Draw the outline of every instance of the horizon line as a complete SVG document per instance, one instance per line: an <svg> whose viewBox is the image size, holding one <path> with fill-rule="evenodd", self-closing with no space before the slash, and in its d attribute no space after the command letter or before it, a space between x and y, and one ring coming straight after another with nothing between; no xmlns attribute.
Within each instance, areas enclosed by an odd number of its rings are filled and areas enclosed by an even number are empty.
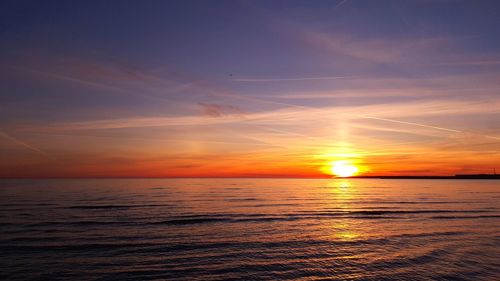
<svg viewBox="0 0 500 281"><path fill-rule="evenodd" d="M194 176L68 176L34 177L12 177L8 176L6 177L0 176L0 179L31 179L35 180L40 179L345 179L400 179L465 179L475 179L467 177L482 176L486 176L484 177L492 176L500 178L500 174L488 174L483 173L479 174L466 174L444 175L368 175L362 176L340 177L331 176L319 177L288 176L202 176L198 177Z"/></svg>

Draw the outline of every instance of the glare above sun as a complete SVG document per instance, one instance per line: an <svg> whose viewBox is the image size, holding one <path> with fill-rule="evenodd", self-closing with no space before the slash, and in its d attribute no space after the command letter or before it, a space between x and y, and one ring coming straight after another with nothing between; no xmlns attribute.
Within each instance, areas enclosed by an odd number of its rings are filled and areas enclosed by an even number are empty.
<svg viewBox="0 0 500 281"><path fill-rule="evenodd" d="M339 160L341 161L336 161L332 163L331 168L331 173L337 177L350 177L355 175L358 173L359 169L348 161L344 160Z"/></svg>

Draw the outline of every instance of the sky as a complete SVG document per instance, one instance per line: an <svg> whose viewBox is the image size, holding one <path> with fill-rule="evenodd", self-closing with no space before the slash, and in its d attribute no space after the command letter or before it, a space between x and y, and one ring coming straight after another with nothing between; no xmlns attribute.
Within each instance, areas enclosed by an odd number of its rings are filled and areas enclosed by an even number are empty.
<svg viewBox="0 0 500 281"><path fill-rule="evenodd" d="M458 173L491 173L493 168L500 168L500 1L423 0L237 1L5 1L0 3L0 177L331 177L334 163L346 163L357 168L359 175L452 175Z"/></svg>

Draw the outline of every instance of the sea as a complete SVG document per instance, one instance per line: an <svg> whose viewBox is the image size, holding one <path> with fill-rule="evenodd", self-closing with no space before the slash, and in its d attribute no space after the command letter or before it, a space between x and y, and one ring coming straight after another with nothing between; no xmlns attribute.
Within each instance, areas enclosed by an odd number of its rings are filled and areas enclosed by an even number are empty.
<svg viewBox="0 0 500 281"><path fill-rule="evenodd" d="M56 179L34 180L0 179L0 279L9 280L308 280L500 280L500 180L360 179Z"/></svg>

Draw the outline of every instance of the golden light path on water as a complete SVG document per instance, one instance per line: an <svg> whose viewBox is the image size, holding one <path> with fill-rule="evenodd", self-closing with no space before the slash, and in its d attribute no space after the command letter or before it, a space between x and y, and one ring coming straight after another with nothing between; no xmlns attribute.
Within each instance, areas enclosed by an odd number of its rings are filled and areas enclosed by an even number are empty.
<svg viewBox="0 0 500 281"><path fill-rule="evenodd" d="M332 182L331 193L334 198L335 202L335 207L343 211L350 211L352 207L350 201L356 198L356 193L357 191L353 184L347 179L343 179L338 182ZM358 238L362 235L354 229L352 220L347 219L336 223L333 226L335 230L334 238L339 239L343 241L348 241L353 240Z"/></svg>

